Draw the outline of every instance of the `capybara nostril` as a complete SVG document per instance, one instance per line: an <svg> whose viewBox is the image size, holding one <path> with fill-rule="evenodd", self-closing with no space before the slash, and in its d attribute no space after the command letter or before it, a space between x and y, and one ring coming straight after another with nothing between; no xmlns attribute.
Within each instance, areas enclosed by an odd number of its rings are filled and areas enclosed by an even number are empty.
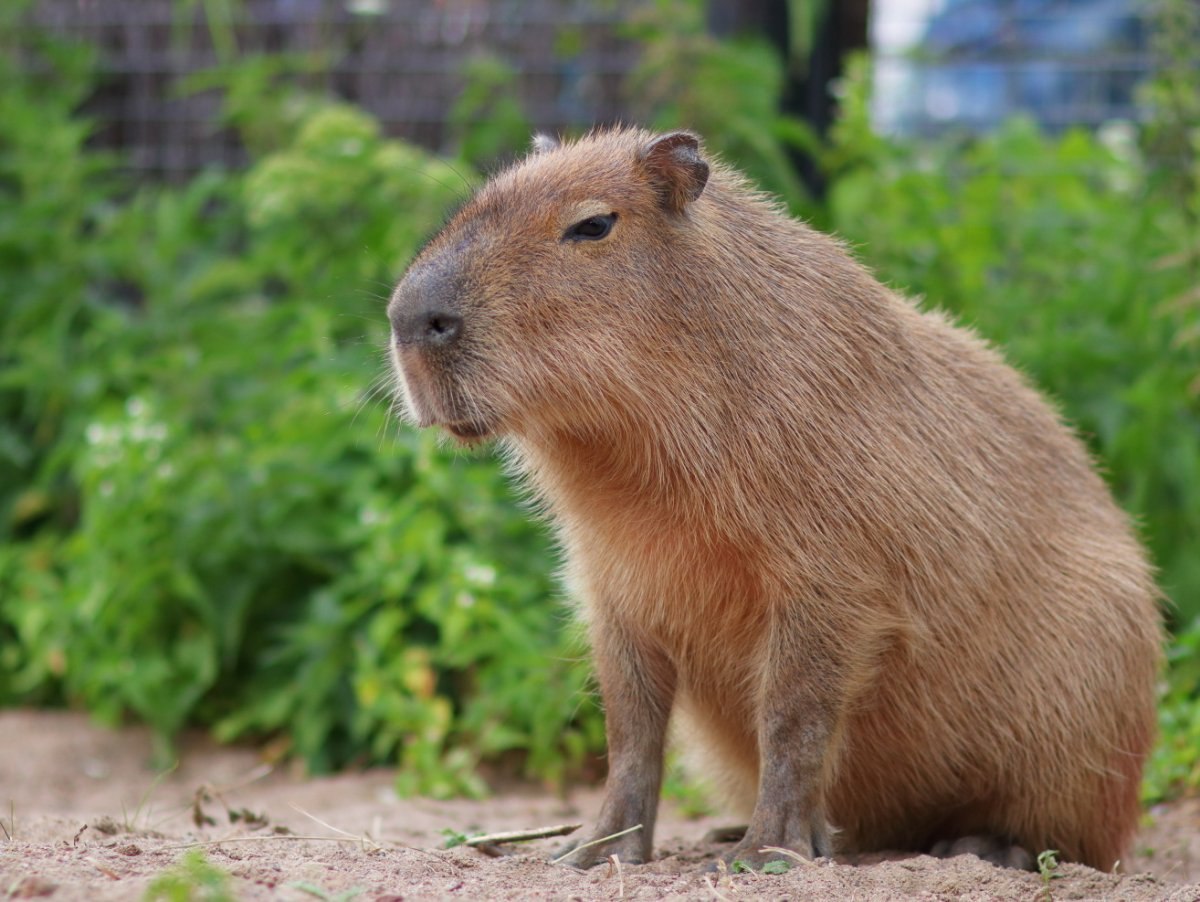
<svg viewBox="0 0 1200 902"><path fill-rule="evenodd" d="M460 315L446 310L434 309L425 309L400 318L392 324L395 341L404 346L446 347L454 343L461 335L464 321Z"/></svg>
<svg viewBox="0 0 1200 902"><path fill-rule="evenodd" d="M438 345L447 345L453 343L461 335L463 322L462 317L456 314L445 311L431 311L427 315L424 327L424 340L428 343Z"/></svg>

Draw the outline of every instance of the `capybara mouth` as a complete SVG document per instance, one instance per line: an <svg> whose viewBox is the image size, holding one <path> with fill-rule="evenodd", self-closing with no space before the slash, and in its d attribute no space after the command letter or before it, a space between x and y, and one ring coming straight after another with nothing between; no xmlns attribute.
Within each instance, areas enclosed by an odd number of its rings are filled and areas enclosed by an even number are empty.
<svg viewBox="0 0 1200 902"><path fill-rule="evenodd" d="M488 437L491 431L490 427L486 424L475 421L459 421L445 424L445 428L457 438L464 441L477 441Z"/></svg>
<svg viewBox="0 0 1200 902"><path fill-rule="evenodd" d="M469 406L458 401L461 394L447 374L423 355L402 350L393 359L402 378L409 409L417 425L421 427L440 425L461 441L478 441L493 432L483 417L476 415Z"/></svg>

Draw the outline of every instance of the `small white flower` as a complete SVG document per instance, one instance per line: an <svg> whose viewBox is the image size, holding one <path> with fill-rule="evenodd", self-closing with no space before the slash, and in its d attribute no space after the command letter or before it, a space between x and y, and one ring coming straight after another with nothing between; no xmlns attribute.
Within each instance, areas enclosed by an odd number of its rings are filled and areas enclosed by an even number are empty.
<svg viewBox="0 0 1200 902"><path fill-rule="evenodd" d="M486 565L472 564L465 567L464 571L464 575L468 581L476 585L484 587L489 587L494 584L496 577L496 573L495 568Z"/></svg>

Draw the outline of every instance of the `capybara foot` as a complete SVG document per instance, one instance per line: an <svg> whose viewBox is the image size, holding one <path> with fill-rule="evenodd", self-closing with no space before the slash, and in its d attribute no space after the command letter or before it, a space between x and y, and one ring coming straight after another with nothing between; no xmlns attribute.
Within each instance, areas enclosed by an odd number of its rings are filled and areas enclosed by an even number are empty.
<svg viewBox="0 0 1200 902"><path fill-rule="evenodd" d="M605 833L594 834L586 839L563 846L552 858L552 862L584 870L606 861L615 854L622 864L643 864L651 859L652 851L644 830L639 829L608 840Z"/></svg>
<svg viewBox="0 0 1200 902"><path fill-rule="evenodd" d="M831 832L827 824L822 821L811 825L799 835L770 836L751 825L746 834L734 849L721 857L731 869L736 863L759 871L765 863L776 861L785 861L795 865L797 855L809 860L833 855Z"/></svg>

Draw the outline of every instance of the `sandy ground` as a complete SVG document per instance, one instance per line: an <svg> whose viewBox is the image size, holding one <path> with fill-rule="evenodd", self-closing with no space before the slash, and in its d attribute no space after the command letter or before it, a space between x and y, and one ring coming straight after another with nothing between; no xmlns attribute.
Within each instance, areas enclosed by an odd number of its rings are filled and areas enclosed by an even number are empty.
<svg viewBox="0 0 1200 902"><path fill-rule="evenodd" d="M155 880L178 870L180 859L199 843L210 864L224 873L229 897L250 900L372 900L376 902L441 899L688 900L1012 900L1019 899L1200 900L1200 800L1187 800L1149 813L1126 875L1111 875L1072 865L1059 866L1053 879L994 867L969 855L947 861L912 855L884 860L811 862L779 875L705 873L705 867L724 847L701 839L720 820L687 818L665 802L658 830L655 862L642 867L602 867L583 873L546 862L561 840L536 840L495 858L465 847L443 850L445 829L471 834L590 821L599 807L600 793L586 789L562 799L531 789L504 793L483 802L402 800L393 795L391 772L373 771L312 780L263 765L252 750L216 747L202 740L187 743L178 769L160 781L146 767L151 744L145 730L105 731L70 713L0 711L0 899L103 900L141 899Z"/></svg>

